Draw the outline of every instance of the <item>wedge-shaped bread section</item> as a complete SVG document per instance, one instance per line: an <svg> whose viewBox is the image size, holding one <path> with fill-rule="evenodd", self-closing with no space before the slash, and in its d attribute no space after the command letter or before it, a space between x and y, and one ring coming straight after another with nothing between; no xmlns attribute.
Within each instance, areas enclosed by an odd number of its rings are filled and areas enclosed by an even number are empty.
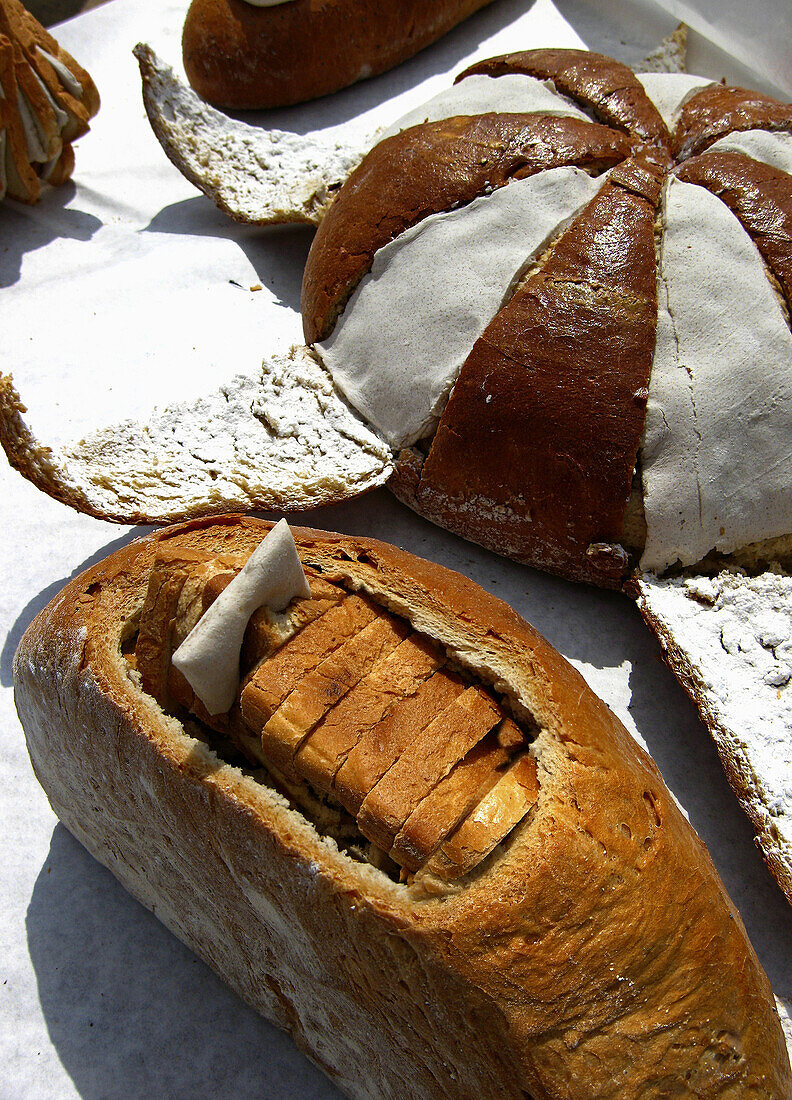
<svg viewBox="0 0 792 1100"><path fill-rule="evenodd" d="M443 413L416 488L401 495L439 523L503 553L579 579L619 586L629 565L622 541L625 512L643 426L657 315L654 226L662 179L662 165L644 156L618 165L600 190L557 241L544 265L521 285L473 346Z"/></svg>
<svg viewBox="0 0 792 1100"><path fill-rule="evenodd" d="M476 74L500 77L507 74L522 73L539 79L552 81L554 87L594 113L598 119L618 129L626 130L652 145L666 148L670 143L670 136L664 121L633 71L623 64L603 55L591 51L568 49L539 49L514 53L477 62L456 79L461 82Z"/></svg>
<svg viewBox="0 0 792 1100"><path fill-rule="evenodd" d="M370 269L376 251L427 216L451 210L518 179L561 166L576 166L597 174L626 158L632 150L628 138L605 127L577 119L515 113L487 113L418 124L379 142L350 177L323 220L306 264L302 292L302 311L306 343L326 338L361 277Z"/></svg>
<svg viewBox="0 0 792 1100"><path fill-rule="evenodd" d="M443 845L427 866L427 871L444 879L456 878L467 873L483 861L526 815L535 803L539 790L536 763L532 756L526 755L514 763L465 818L455 832Z"/></svg>
<svg viewBox="0 0 792 1100"><path fill-rule="evenodd" d="M171 67L161 61L150 47L139 43L134 51L140 65L144 105L153 130L166 154L183 175L235 221L260 225L291 222L318 224L341 184L363 156L367 145L366 138L329 141L316 134L305 136L278 130L263 130L215 110L176 77Z"/></svg>
<svg viewBox="0 0 792 1100"><path fill-rule="evenodd" d="M792 577L780 567L752 574L724 568L712 576L694 574L665 578L647 574L636 580L639 608L661 642L668 663L695 702L713 738L727 776L757 834L757 842L763 856L788 899L792 902L792 824L789 813L789 793L792 789L792 742L788 733L792 724Z"/></svg>
<svg viewBox="0 0 792 1100"><path fill-rule="evenodd" d="M792 126L792 105L780 102L762 93L735 87L712 84L699 91L682 105L673 137L673 151L678 160L683 160L703 152L717 140L728 134L756 129L787 130Z"/></svg>
<svg viewBox="0 0 792 1100"><path fill-rule="evenodd" d="M46 493L79 510L101 518L134 523L161 523L171 519L227 511L272 508L287 512L336 502L385 483L392 469L392 452L346 406L325 370L308 348L294 347L288 355L265 357L258 377L238 376L217 391L195 401L155 410L147 423L128 421L98 431L55 450L37 440L22 417L25 410L9 376L0 374L0 441L12 466Z"/></svg>

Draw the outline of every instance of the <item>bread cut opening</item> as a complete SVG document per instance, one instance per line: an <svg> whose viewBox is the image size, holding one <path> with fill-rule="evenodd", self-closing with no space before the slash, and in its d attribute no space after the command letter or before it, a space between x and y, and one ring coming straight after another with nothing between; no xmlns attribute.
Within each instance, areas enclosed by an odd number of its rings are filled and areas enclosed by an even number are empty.
<svg viewBox="0 0 792 1100"><path fill-rule="evenodd" d="M243 564L234 558L212 558L163 548L154 566L136 634L123 647L127 660L137 669L143 689L222 759L276 790L352 858L368 862L395 880L421 882L434 891L447 889L468 874L480 872L519 824L529 818L539 793L536 764L529 747L536 731L523 716L516 720L507 701L456 663L440 643L413 629L408 620L336 576L330 581L318 568L306 567L312 597L295 599L282 614L262 608L251 618L242 647L238 699L227 714L210 715L171 661L172 653Z"/></svg>

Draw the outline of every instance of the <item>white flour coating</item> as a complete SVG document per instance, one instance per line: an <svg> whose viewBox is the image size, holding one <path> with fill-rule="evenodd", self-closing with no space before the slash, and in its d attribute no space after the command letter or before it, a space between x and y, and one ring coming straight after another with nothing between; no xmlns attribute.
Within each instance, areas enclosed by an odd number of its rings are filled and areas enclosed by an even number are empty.
<svg viewBox="0 0 792 1100"><path fill-rule="evenodd" d="M776 995L775 998L781 1024L786 1040L788 1050L792 1059L792 998L787 998Z"/></svg>
<svg viewBox="0 0 792 1100"><path fill-rule="evenodd" d="M784 862L788 874L792 872L792 636L792 576L769 571L753 578L725 570L716 576L687 579L660 579L649 574L639 579L640 603L672 638L699 695L699 701L718 747L729 759L747 790L750 816L760 821L761 846Z"/></svg>
<svg viewBox="0 0 792 1100"><path fill-rule="evenodd" d="M28 463L36 468L37 483L82 507L111 517L139 512L154 522L166 522L182 516L259 508L298 510L339 501L384 483L392 470L391 453L343 403L328 375L307 348L297 347L287 356L274 356L264 361L259 377L238 376L219 390L190 403L179 404L154 412L146 424L128 421L91 434L84 440L53 452L36 442L12 405L14 394L3 394L5 428Z"/></svg>
<svg viewBox="0 0 792 1100"><path fill-rule="evenodd" d="M711 78L680 72L649 72L635 74L657 109L672 134L675 127L677 115L684 102L700 89L712 83Z"/></svg>
<svg viewBox="0 0 792 1100"><path fill-rule="evenodd" d="M357 136L347 142L277 130L264 130L233 119L209 106L177 78L170 67L161 62L148 46L137 46L135 51L141 66L144 100L152 127L168 155L184 175L235 220L256 224L288 222L319 222L336 189L359 163L369 146Z"/></svg>
<svg viewBox="0 0 792 1100"><path fill-rule="evenodd" d="M337 386L356 409L379 430L395 450L430 433L467 356L537 251L596 193L605 178L594 179L579 169L562 167L513 182L458 209L429 216L377 251L370 272L362 279L328 339L316 345Z"/></svg>
<svg viewBox="0 0 792 1100"><path fill-rule="evenodd" d="M489 112L510 113L529 113L536 112L557 116L568 116L589 121L589 117L570 100L558 93L552 81L543 81L521 73L496 77L474 74L445 90L399 119L383 132L382 137L391 136L413 126L429 121L437 121L459 115L476 115Z"/></svg>
<svg viewBox="0 0 792 1100"><path fill-rule="evenodd" d="M741 153L788 173L792 173L792 134L783 131L750 130L730 134L713 143L706 152L734 152Z"/></svg>
<svg viewBox="0 0 792 1100"><path fill-rule="evenodd" d="M714 548L726 553L750 543L792 531L792 336L757 247L728 208L707 189L671 178L665 187L664 226L660 264L658 328L641 459L648 536L640 568L660 572L677 562L693 565Z"/></svg>

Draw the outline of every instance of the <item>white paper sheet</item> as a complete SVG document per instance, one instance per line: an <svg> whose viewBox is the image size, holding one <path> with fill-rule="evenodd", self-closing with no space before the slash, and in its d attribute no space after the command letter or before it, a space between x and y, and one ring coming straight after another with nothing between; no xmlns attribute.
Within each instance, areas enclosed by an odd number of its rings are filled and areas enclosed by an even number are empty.
<svg viewBox="0 0 792 1100"><path fill-rule="evenodd" d="M263 348L280 351L300 335L298 308L301 271L312 233L300 227L257 232L233 226L166 161L144 118L132 46L142 38L175 64L186 0L116 0L58 29L60 41L93 73L104 100L90 135L78 142L75 181L30 210L8 203L0 207L0 311L2 370L11 370L29 407L30 422L44 440L75 438L94 426L147 412L152 405L199 394L237 372L255 370ZM339 1094L291 1043L242 1004L58 826L30 769L9 686L12 654L24 628L69 577L135 534L79 515L40 494L3 464L0 468L2 679L0 691L0 794L6 842L0 873L0 925L3 931L0 1019L1 1095L16 1100L127 1097L335 1098ZM751 830L723 776L712 744L680 687L659 660L659 648L627 598L569 584L518 566L430 526L383 492L294 520L379 537L463 571L525 615L574 663L650 751L711 852L778 993L792 998L792 912L754 848ZM268 114L267 125L308 131L388 122L436 90L472 59L521 47L587 44L637 62L675 22L668 13L625 18L621 32L613 19L596 22L586 3L562 3L568 23L547 0L501 0L400 69L320 103Z"/></svg>

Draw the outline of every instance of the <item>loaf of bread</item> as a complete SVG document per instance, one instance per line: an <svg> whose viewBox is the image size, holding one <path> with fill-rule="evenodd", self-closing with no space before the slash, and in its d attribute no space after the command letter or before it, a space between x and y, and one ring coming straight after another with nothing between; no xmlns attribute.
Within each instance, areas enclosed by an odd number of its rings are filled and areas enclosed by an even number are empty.
<svg viewBox="0 0 792 1100"><path fill-rule="evenodd" d="M184 67L192 87L209 102L224 108L268 108L292 104L330 93L391 68L423 49L491 0L402 0L398 3L379 0L233 0L192 0L185 22L182 41Z"/></svg>
<svg viewBox="0 0 792 1100"><path fill-rule="evenodd" d="M57 42L24 7L19 0L0 0L0 200L7 196L30 204L40 197L43 181L55 187L70 178L74 165L73 142L88 130L88 121L99 109L99 95L89 75Z"/></svg>
<svg viewBox="0 0 792 1100"><path fill-rule="evenodd" d="M706 852L648 758L572 668L518 616L465 578L381 543L306 530L294 531L311 592L280 613L256 611L244 636L237 701L226 714L208 715L171 662L172 651L229 584L270 526L252 519L225 517L163 530L120 550L67 585L26 631L15 660L16 699L36 772L62 822L138 898L256 1008L283 1027L350 1097L501 1097L535 1100L682 1096L782 1099L792 1091L789 1063L770 988Z"/></svg>

